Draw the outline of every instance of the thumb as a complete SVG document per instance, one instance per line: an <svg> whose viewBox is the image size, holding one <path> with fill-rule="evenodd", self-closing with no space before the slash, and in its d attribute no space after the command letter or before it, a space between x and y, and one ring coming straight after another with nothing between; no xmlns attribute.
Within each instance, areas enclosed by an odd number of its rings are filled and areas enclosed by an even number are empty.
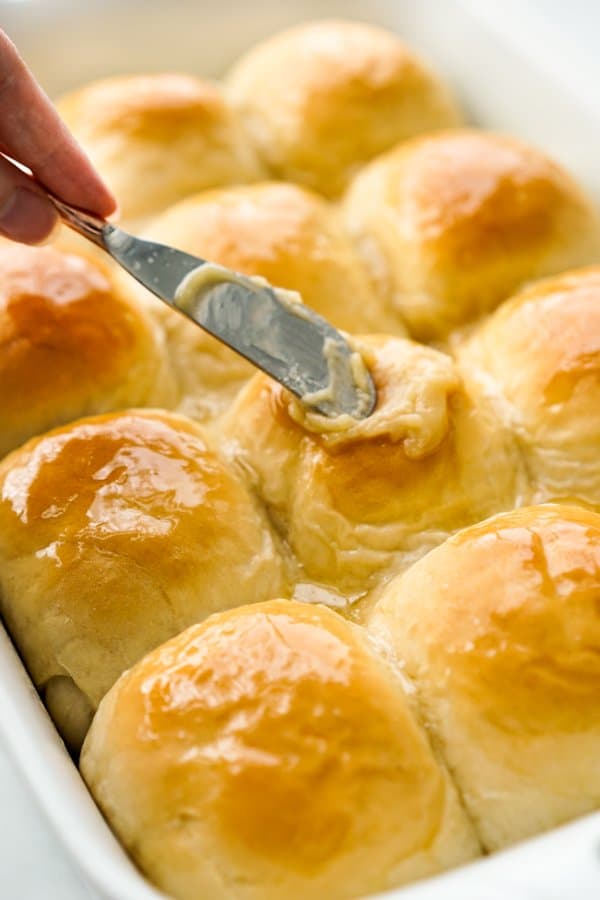
<svg viewBox="0 0 600 900"><path fill-rule="evenodd" d="M28 244L39 244L50 236L58 221L58 215L52 204L44 195L32 179L20 170L7 159L0 155L0 235L10 239Z"/></svg>

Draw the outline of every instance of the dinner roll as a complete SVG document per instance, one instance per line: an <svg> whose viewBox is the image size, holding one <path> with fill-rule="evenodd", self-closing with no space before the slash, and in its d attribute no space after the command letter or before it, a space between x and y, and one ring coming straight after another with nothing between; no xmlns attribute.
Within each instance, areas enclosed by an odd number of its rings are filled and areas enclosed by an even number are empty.
<svg viewBox="0 0 600 900"><path fill-rule="evenodd" d="M501 306L458 351L458 357L466 368L490 381L507 401L532 480L536 500L573 498L600 506L600 267L589 267L536 283Z"/></svg>
<svg viewBox="0 0 600 900"><path fill-rule="evenodd" d="M275 176L307 185L329 196L338 194L358 167L397 142L421 133L455 125L461 118L447 89L433 72L392 33L364 23L337 21L318 21L293 28L268 39L249 51L234 67L228 78L230 96L242 113L248 128L263 159Z"/></svg>
<svg viewBox="0 0 600 900"><path fill-rule="evenodd" d="M172 405L177 399L174 381L168 367L162 337L150 318L121 291L105 266L81 255L66 254L52 248L34 248L5 243L0 245L0 456L16 447L33 435L83 415L133 405Z"/></svg>
<svg viewBox="0 0 600 900"><path fill-rule="evenodd" d="M445 338L452 329L469 322L492 310L526 280L555 273L572 266L600 261L600 224L595 209L567 173L539 151L512 138L461 129L417 139L395 149L374 162L358 175L345 198L345 220L377 274L381 285L406 320L412 335L423 340Z"/></svg>
<svg viewBox="0 0 600 900"><path fill-rule="evenodd" d="M363 632L323 607L276 600L219 614L156 649L119 680L101 705L83 749L81 770L104 814L141 869L163 890L178 900L327 900L364 896L443 869L476 856L479 847L449 779L412 714L399 673L377 656Z"/></svg>
<svg viewBox="0 0 600 900"><path fill-rule="evenodd" d="M493 396L488 396L475 384L467 390L449 356L405 339L379 336L356 339L355 344L370 370L379 396L373 415L359 422L345 417L332 421L315 414L304 414L296 399L268 377L258 373L242 390L219 424L227 451L237 459L300 560L307 580L332 585L350 597L365 590L370 578L394 561L405 563L439 543L451 532L496 511L513 507L520 493L520 460Z"/></svg>
<svg viewBox="0 0 600 900"><path fill-rule="evenodd" d="M381 297L374 291L363 263L338 221L333 207L317 195L296 185L273 182L229 188L201 193L172 207L154 222L146 233L150 237L245 274L263 277L275 286L299 292L306 304L331 321L336 327L350 331L394 328L404 334L399 317L388 313Z"/></svg>
<svg viewBox="0 0 600 900"><path fill-rule="evenodd" d="M279 182L202 192L172 207L154 221L144 236L240 272L265 278L274 285L299 292L306 303L341 328L352 331L377 330L404 332L399 316L388 309L373 287L362 262L336 220L334 210L326 201L298 186ZM251 365L179 314L170 310L141 288L128 286L159 318L166 332L174 369L178 376L182 395L186 398L183 411L200 419L213 418L229 401L255 370Z"/></svg>
<svg viewBox="0 0 600 900"><path fill-rule="evenodd" d="M265 519L236 475L208 444L199 426L181 417L159 411L132 411L81 420L31 441L0 463L0 597L2 614L37 687L45 693L60 730L74 702L90 712L121 673L148 650L218 609L264 599L287 590L283 563ZM85 717L80 717L74 744L85 729Z"/></svg>
<svg viewBox="0 0 600 900"><path fill-rule="evenodd" d="M577 507L547 505L527 508L491 518L454 536L390 584L376 608L371 625L373 634L390 643L401 667L416 683L424 717L443 753L486 850L495 850L600 808L600 515Z"/></svg>
<svg viewBox="0 0 600 900"><path fill-rule="evenodd" d="M216 84L185 75L164 73L152 75L115 77L94 82L63 97L57 104L60 113L116 196L123 220L137 220L154 214L189 194L208 187L255 180L261 171L242 125Z"/></svg>

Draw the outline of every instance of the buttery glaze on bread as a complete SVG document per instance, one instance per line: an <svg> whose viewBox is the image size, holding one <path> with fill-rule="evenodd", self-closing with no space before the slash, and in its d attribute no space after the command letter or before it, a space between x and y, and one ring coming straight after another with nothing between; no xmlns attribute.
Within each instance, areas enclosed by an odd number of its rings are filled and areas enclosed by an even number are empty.
<svg viewBox="0 0 600 900"><path fill-rule="evenodd" d="M31 248L7 242L0 244L0 457L35 434L87 414L104 412L124 406L173 405L177 399L175 384L169 369L161 335L149 316L124 294L105 265L81 255L67 254L51 248Z"/></svg>
<svg viewBox="0 0 600 900"><path fill-rule="evenodd" d="M572 267L600 261L600 223L597 212L568 173L538 150L513 138L460 129L413 140L380 157L358 174L344 201L346 222L379 279L380 286L403 316L412 335L421 340L443 339L454 329L490 312L525 282Z"/></svg>
<svg viewBox="0 0 600 900"><path fill-rule="evenodd" d="M61 100L60 111L118 197L127 228L291 290L351 335L377 383L378 405L370 419L326 421L180 317L79 248L81 239L59 235L61 251L0 244L0 455L54 425L0 462L0 612L59 730L76 753L95 714L81 760L83 774L114 831L144 873L171 896L185 900L342 900L401 885L533 835L600 807L600 514L571 505L514 508L552 498L600 507L600 226L597 213L571 177L542 153L516 140L457 127L460 116L445 86L395 36L361 23L323 21L294 28L255 47L234 67L224 87L183 75L130 76L95 82ZM154 405L182 410L211 423L211 431L165 410L113 410ZM453 357L403 338L405 320L414 338L446 344ZM364 623L361 629L314 601L319 598Z"/></svg>
<svg viewBox="0 0 600 900"><path fill-rule="evenodd" d="M85 419L32 440L0 463L0 597L2 614L37 687L44 693L59 727L69 727L70 705L75 702L90 713L123 670L161 642L217 610L287 592L284 566L265 518L235 474L209 445L199 426L182 417L158 411L134 411ZM88 723L83 717L66 737L77 747Z"/></svg>
<svg viewBox="0 0 600 900"><path fill-rule="evenodd" d="M388 586L370 622L372 633L389 644L403 670L415 682L423 716L452 773L485 848L493 851L600 808L600 515L577 507L547 505L527 508L491 518L452 537Z"/></svg>
<svg viewBox="0 0 600 900"><path fill-rule="evenodd" d="M399 674L373 650L364 632L323 607L274 601L221 613L179 635L149 655L119 680L101 705L82 751L81 770L105 815L138 864L162 890L178 900L318 900L358 897L442 870L477 855L479 847L449 779L412 714Z"/></svg>
<svg viewBox="0 0 600 900"><path fill-rule="evenodd" d="M259 496L266 503L311 581L332 585L349 594L364 591L373 577L395 560L407 564L457 529L497 511L513 508L520 495L522 474L514 440L504 425L498 403L475 384L467 390L449 356L404 339L378 336L354 339L374 379L379 398L374 414L363 421L330 422L322 417L306 417L294 398L261 373L253 377L218 424L227 451L239 461Z"/></svg>
<svg viewBox="0 0 600 900"><path fill-rule="evenodd" d="M257 45L238 61L228 76L229 95L241 113L265 164L274 176L304 184L328 196L340 194L352 174L367 161L402 140L424 132L457 125L461 119L447 88L429 68L393 34L382 29L358 22L321 21L302 25L278 34Z"/></svg>
<svg viewBox="0 0 600 900"><path fill-rule="evenodd" d="M513 428L518 437L531 479L533 496L537 500L572 499L600 507L600 266L568 272L534 284L501 306L457 351L457 356L465 371L488 382L506 402Z"/></svg>
<svg viewBox="0 0 600 900"><path fill-rule="evenodd" d="M403 334L404 328L399 317L386 307L385 302L374 289L364 265L337 220L334 208L318 196L298 186L281 183L263 183L200 193L170 208L155 220L144 236L243 273L265 278L273 285L301 293L303 301L340 328L352 331L379 330ZM165 330L174 368L184 397L184 411L199 419L213 418L228 402L255 370L250 364L177 313L172 311L127 279L127 287L155 313Z"/></svg>
<svg viewBox="0 0 600 900"><path fill-rule="evenodd" d="M174 206L153 222L146 234L154 240L171 243L177 248L249 275L261 276L276 286L299 292L305 303L327 318L337 327L348 331L389 330L404 333L400 318L389 313L382 298L374 290L362 261L337 219L335 208L317 195L297 185L273 182L203 192Z"/></svg>
<svg viewBox="0 0 600 900"><path fill-rule="evenodd" d="M186 75L165 73L154 75L116 77L94 82L61 98L57 105L60 113L118 199L122 218L128 222L147 218L184 197L204 188L256 180L261 175L261 169L239 119L216 84Z"/></svg>

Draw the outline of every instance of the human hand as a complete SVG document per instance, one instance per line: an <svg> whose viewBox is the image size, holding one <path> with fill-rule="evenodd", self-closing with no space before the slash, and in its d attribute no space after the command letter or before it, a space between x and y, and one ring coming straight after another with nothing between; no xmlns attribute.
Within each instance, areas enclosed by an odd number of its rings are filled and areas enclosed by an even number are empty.
<svg viewBox="0 0 600 900"><path fill-rule="evenodd" d="M116 207L114 199L36 81L7 35L0 28L0 155L0 235L28 244L36 244L46 239L52 232L58 220L55 208L39 188L37 182L64 201L104 217L112 213ZM5 157L10 157L28 168L33 177L23 172Z"/></svg>

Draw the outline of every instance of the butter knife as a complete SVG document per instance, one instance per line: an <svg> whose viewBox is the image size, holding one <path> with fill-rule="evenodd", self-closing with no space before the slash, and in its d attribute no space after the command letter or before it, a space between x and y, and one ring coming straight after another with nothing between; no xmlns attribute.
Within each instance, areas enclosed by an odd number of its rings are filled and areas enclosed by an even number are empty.
<svg viewBox="0 0 600 900"><path fill-rule="evenodd" d="M373 382L359 355L353 350L344 336L322 317L300 302L293 302L289 293L273 287L264 281L240 274L167 246L136 237L106 221L70 205L48 194L64 223L103 249L134 278L151 292L281 384L312 410L330 418L346 414L357 420L368 416L375 406L376 394Z"/></svg>

